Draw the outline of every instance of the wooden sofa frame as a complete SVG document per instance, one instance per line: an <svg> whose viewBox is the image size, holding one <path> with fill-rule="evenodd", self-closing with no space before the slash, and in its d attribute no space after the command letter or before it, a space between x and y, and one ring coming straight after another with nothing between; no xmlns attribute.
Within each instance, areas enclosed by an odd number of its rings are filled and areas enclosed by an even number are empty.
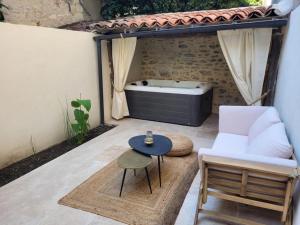
<svg viewBox="0 0 300 225"><path fill-rule="evenodd" d="M194 225L196 225L198 221L198 215L200 212L205 214L210 217L235 223L249 225L257 225L258 223L248 220L218 213L213 211L204 210L203 207L207 200L208 195L224 200L227 200L253 206L278 211L282 213L281 220L282 223L287 224L291 224L291 208L292 196L299 173L299 168L295 169L260 163L252 163L245 161L236 160L222 157L203 155L201 162L201 181L195 218Z"/></svg>

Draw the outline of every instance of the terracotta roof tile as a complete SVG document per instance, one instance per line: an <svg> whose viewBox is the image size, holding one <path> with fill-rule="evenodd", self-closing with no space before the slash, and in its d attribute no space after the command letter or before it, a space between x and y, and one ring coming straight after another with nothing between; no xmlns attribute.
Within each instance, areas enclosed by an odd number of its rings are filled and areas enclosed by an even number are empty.
<svg viewBox="0 0 300 225"><path fill-rule="evenodd" d="M217 10L195 11L187 12L165 13L150 15L141 15L128 17L105 21L101 21L91 24L87 27L91 30L95 30L99 32L114 31L127 29L158 28L170 27L174 27L182 25L186 26L191 25L198 25L210 23L230 22L235 21L241 21L256 18L262 18L267 17L274 16L273 10L271 8L267 8L260 6L255 7L246 7L226 9Z"/></svg>
<svg viewBox="0 0 300 225"><path fill-rule="evenodd" d="M235 21L243 21L251 19L271 17L276 16L274 12L271 8L266 8L261 6L244 7L227 9L195 11L187 12L165 13L149 15L140 15L121 18L105 21L85 21L61 27L67 29L79 30L94 31L100 33L105 33L111 31L117 31L145 29L168 28L179 26L185 26L209 24L222 23L229 23Z"/></svg>

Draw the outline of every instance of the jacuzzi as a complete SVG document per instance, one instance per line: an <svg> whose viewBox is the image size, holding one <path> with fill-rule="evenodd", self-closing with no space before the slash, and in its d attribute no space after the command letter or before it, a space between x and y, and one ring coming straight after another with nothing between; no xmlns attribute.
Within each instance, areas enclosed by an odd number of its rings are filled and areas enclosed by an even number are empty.
<svg viewBox="0 0 300 225"><path fill-rule="evenodd" d="M159 80L144 80L129 83L125 86L125 90L129 111L130 117L140 119L164 122L184 125L193 126L200 126L211 113L212 107L213 88L211 84L207 82L187 81Z"/></svg>

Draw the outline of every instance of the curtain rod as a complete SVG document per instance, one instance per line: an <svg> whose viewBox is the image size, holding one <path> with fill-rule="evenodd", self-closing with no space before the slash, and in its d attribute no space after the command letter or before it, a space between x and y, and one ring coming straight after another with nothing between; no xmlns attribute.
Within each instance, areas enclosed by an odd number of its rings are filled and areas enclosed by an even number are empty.
<svg viewBox="0 0 300 225"><path fill-rule="evenodd" d="M94 37L94 41L109 40L114 39L121 38L121 34L123 38L129 37L146 38L158 36L163 36L183 34L204 33L215 32L219 30L225 30L255 28L272 28L281 27L287 25L288 18L274 18L270 20L259 20L247 22L240 22L242 23L235 22L228 24L223 24L203 25L195 27L182 28L168 29L164 29L149 31L141 31L129 33L121 33L117 34L101 35Z"/></svg>

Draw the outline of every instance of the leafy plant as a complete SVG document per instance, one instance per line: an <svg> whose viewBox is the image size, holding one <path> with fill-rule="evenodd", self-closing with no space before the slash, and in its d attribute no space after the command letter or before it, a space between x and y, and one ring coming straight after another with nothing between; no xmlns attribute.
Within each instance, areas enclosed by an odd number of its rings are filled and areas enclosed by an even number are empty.
<svg viewBox="0 0 300 225"><path fill-rule="evenodd" d="M73 137L75 136L74 131L73 133L72 125L69 113L69 105L67 99L65 100L66 102L66 110L64 111L65 121L65 127L67 136L69 140Z"/></svg>
<svg viewBox="0 0 300 225"><path fill-rule="evenodd" d="M73 123L71 123L71 127L74 133L77 140L78 145L79 144L83 143L84 140L90 127L89 120L89 112L91 108L91 101L86 99L76 99L78 100L74 100L71 102L71 106L74 108L74 112L75 122Z"/></svg>
<svg viewBox="0 0 300 225"><path fill-rule="evenodd" d="M0 23L2 20L3 22L5 18L4 17L3 12L3 8L9 9L8 8L8 7L1 2L3 1L0 0Z"/></svg>
<svg viewBox="0 0 300 225"><path fill-rule="evenodd" d="M119 17L134 15L148 14L161 13L172 12L185 11L200 10L219 9L224 8L239 7L253 5L261 5L263 0L106 0L103 5L101 9L101 14L104 19L113 19Z"/></svg>
<svg viewBox="0 0 300 225"><path fill-rule="evenodd" d="M33 137L32 134L30 139L31 145L31 149L34 156L36 153L36 149L33 141Z"/></svg>

